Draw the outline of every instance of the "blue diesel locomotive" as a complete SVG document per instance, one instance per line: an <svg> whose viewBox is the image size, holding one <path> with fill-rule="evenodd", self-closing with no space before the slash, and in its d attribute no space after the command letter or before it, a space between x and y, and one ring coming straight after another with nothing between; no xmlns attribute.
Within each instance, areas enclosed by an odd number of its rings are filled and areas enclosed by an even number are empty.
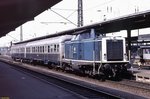
<svg viewBox="0 0 150 99"><path fill-rule="evenodd" d="M104 75L108 77L116 77L122 74L123 73L125 73L130 66L127 55L126 51L125 38L121 37L107 37L103 35L101 35L97 36L95 31L94 30L92 28L90 33L85 33L77 35L72 38L72 40L65 42L65 51L63 61L63 68L67 69L71 69L83 72L84 73L86 73L90 75L100 75L100 74Z"/></svg>

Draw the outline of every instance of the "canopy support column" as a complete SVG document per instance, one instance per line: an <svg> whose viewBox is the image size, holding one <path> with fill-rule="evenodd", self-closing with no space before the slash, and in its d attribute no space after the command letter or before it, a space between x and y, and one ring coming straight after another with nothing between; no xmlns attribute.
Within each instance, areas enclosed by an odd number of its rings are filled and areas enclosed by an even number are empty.
<svg viewBox="0 0 150 99"><path fill-rule="evenodd" d="M127 31L128 44L128 57L130 63L131 55L131 30L129 28Z"/></svg>

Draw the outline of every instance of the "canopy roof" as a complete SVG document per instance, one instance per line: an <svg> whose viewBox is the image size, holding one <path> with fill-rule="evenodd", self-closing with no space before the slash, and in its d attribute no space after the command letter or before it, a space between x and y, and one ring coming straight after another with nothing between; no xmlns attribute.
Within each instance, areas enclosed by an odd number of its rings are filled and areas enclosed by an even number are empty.
<svg viewBox="0 0 150 99"><path fill-rule="evenodd" d="M100 33L104 34L107 33L113 32L117 32L121 30L131 30L145 28L150 27L150 10L149 10L147 11L146 11L138 13L132 14L127 16L123 16L118 18L105 21L96 23L94 24L89 25L73 29L64 31L54 34L41 37L36 38L29 40L21 42L18 43L21 43L28 42L42 39L49 38L57 36L66 35L71 35L76 34L83 33L90 30L90 29L94 29ZM136 38L137 40L137 37Z"/></svg>
<svg viewBox="0 0 150 99"><path fill-rule="evenodd" d="M0 37L4 36L5 35L9 32L15 30L15 28L16 28L26 22L34 19L34 17L51 7L58 3L59 2L63 0L0 0Z"/></svg>

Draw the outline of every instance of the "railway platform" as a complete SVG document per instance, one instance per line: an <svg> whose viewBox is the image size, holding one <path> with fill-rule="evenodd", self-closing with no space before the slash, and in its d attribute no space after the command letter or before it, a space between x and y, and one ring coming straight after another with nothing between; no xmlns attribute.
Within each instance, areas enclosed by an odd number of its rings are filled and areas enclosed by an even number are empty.
<svg viewBox="0 0 150 99"><path fill-rule="evenodd" d="M142 67L139 69L137 65L135 65L130 69L128 70L131 71L135 77L136 81L146 83L150 83L150 71L149 67Z"/></svg>
<svg viewBox="0 0 150 99"><path fill-rule="evenodd" d="M82 98L72 93L60 88L61 87L54 86L56 85L46 83L29 75L19 71L15 69L11 66L2 62L0 62L0 99L80 99Z"/></svg>

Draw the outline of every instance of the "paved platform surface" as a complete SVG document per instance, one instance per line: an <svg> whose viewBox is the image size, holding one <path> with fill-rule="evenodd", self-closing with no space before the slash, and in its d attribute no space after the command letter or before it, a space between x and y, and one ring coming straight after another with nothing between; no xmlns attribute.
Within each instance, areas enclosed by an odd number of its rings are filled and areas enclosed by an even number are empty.
<svg viewBox="0 0 150 99"><path fill-rule="evenodd" d="M72 93L71 93L56 86L45 83L44 82L39 80L35 78L20 72L20 71L15 70L14 68L4 63L0 62L0 99L80 99L82 98L78 97Z"/></svg>
<svg viewBox="0 0 150 99"><path fill-rule="evenodd" d="M135 67L128 70L134 73L133 74L135 77L136 81L142 82L145 83L150 83L150 71L149 67L142 67L140 70L137 66L133 66Z"/></svg>

